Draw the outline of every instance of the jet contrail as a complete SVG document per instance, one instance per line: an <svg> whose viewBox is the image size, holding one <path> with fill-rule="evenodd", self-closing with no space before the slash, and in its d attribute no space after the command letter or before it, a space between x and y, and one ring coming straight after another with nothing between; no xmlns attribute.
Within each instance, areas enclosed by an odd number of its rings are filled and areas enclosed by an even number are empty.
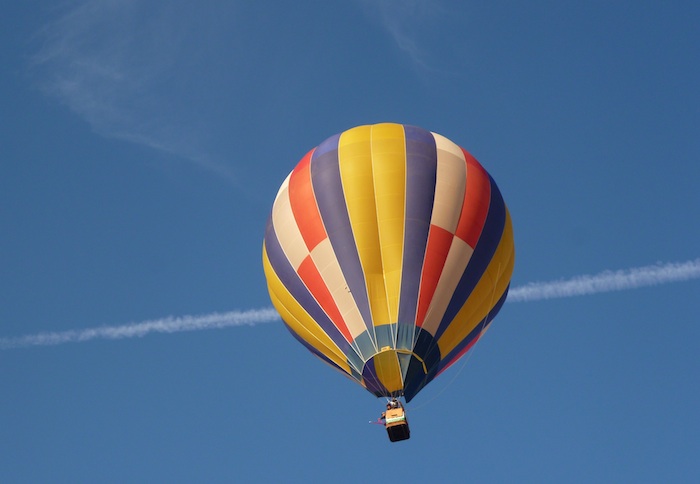
<svg viewBox="0 0 700 484"><path fill-rule="evenodd" d="M86 341L97 339L119 339L141 337L153 332L160 333L169 333L231 327L236 326L251 326L263 323L272 322L279 319L278 313L272 308L264 308L246 311L234 311L223 313L214 313L198 316L192 316L170 317L117 326L107 326L56 332L45 332L11 338L0 338L0 349L8 349L35 346L47 346Z"/></svg>
<svg viewBox="0 0 700 484"><path fill-rule="evenodd" d="M195 316L170 317L117 326L106 326L83 329L54 332L45 332L16 337L0 338L0 350L37 346L47 346L88 341L95 339L119 339L141 337L151 333L169 333L241 326L252 326L263 323L278 321L280 316L272 307L242 311L235 311ZM562 298L631 289L700 278L700 258L686 262L661 264L616 271L607 271L594 275L585 275L548 282L535 282L512 288L506 302L527 302L557 298Z"/></svg>
<svg viewBox="0 0 700 484"><path fill-rule="evenodd" d="M557 298L562 298L631 289L700 278L700 258L694 260L678 263L659 264L617 271L607 271L594 275L585 275L548 282L540 282L530 283L510 289L506 302L526 302Z"/></svg>

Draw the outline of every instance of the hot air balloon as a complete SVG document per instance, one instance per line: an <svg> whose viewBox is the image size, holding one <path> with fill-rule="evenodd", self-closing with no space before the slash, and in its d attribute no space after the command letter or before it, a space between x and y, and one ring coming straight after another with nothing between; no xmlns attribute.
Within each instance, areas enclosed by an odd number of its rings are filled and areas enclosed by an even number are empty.
<svg viewBox="0 0 700 484"><path fill-rule="evenodd" d="M432 380L470 350L488 327L506 299L514 264L514 244L510 214L493 179L472 155L445 137L414 126L386 123L355 127L327 139L306 154L281 185L274 202L263 242L263 263L271 301L293 336L315 355L378 397L404 398L407 403Z"/></svg>

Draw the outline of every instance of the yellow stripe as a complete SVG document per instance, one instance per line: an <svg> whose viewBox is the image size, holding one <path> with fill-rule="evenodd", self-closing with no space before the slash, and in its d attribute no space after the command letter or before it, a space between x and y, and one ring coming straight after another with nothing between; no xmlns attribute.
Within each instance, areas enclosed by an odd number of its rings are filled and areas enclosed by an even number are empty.
<svg viewBox="0 0 700 484"><path fill-rule="evenodd" d="M263 245L263 265L268 285L268 289L273 305L288 326L305 341L332 361L350 375L351 371L345 355L323 330L317 322L310 316L285 287L270 264L265 247Z"/></svg>
<svg viewBox="0 0 700 484"><path fill-rule="evenodd" d="M405 215L406 163L405 135L403 126L396 124L380 124L372 126L371 137L372 163L377 211L376 215L379 232L379 238L389 315L389 323L398 322L398 312L403 256Z"/></svg>
<svg viewBox="0 0 700 484"><path fill-rule="evenodd" d="M374 325L386 324L390 323L382 263L377 222L377 209L375 200L370 137L371 126L362 126L343 132L339 140L339 165L344 194L350 220L365 278L372 317Z"/></svg>
<svg viewBox="0 0 700 484"><path fill-rule="evenodd" d="M446 355L456 347L488 314L506 290L512 275L514 264L514 246L512 225L509 212L506 207L506 221L502 238L492 259L484 274L468 299L438 341L441 354Z"/></svg>
<svg viewBox="0 0 700 484"><path fill-rule="evenodd" d="M380 353L376 354L373 359L377 376L382 385L390 392L397 392L404 389L402 375L396 351L389 349L383 349Z"/></svg>
<svg viewBox="0 0 700 484"><path fill-rule="evenodd" d="M502 296L506 289L510 281L514 267L515 257L514 246L512 242L513 238L513 233L509 213L506 212L507 220L506 230L494 258L495 264L492 262L487 269L487 273L491 280L491 285L496 288L495 294L495 298L487 297L482 300L481 304L473 305L470 310L465 315L469 319L483 315L478 321L484 318L495 304ZM510 250L507 249L510 244Z"/></svg>

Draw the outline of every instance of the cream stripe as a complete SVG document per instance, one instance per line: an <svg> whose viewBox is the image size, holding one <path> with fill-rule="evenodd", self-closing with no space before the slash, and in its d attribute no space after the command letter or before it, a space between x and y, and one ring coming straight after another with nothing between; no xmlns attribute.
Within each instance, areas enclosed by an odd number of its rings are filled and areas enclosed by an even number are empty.
<svg viewBox="0 0 700 484"><path fill-rule="evenodd" d="M432 133L435 138L438 160L434 208L430 223L442 228L454 234L458 225L466 189L466 162L462 150L454 143L448 139L436 133ZM473 253L473 249L460 239L454 237L447 256L445 264L432 299L429 305L422 328L434 335L438 328L455 290Z"/></svg>
<svg viewBox="0 0 700 484"><path fill-rule="evenodd" d="M459 147L444 137L433 133L436 142L437 152L437 171L434 207L431 219L431 224L442 228L454 234L458 225L466 187L466 162L463 153Z"/></svg>
<svg viewBox="0 0 700 484"><path fill-rule="evenodd" d="M435 139L437 147L442 150L447 151L459 158L465 159L461 148L456 144L447 138L437 133L431 132L431 133Z"/></svg>
<svg viewBox="0 0 700 484"><path fill-rule="evenodd" d="M318 244L311 253L312 258L332 296L353 338L355 338L366 330L362 317L347 284L329 239L326 239Z"/></svg>
<svg viewBox="0 0 700 484"><path fill-rule="evenodd" d="M275 197L275 204L280 195L283 191L288 189L288 186L291 178L292 172L290 172L285 179L278 190L278 191Z"/></svg>
<svg viewBox="0 0 700 484"><path fill-rule="evenodd" d="M445 266L438 282L434 297L429 306L422 328L427 331L434 336L449 304L451 298L462 276L473 253L473 249L464 241L454 236L446 261Z"/></svg>
<svg viewBox="0 0 700 484"><path fill-rule="evenodd" d="M272 220L276 234L283 251L296 272L303 261L309 254L308 250L297 224L292 211L289 195L288 177L279 192L272 211Z"/></svg>

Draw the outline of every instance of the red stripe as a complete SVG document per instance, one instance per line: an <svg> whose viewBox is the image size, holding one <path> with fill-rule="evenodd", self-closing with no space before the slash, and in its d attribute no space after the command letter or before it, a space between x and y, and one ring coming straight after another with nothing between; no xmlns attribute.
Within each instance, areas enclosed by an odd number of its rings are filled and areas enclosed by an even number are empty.
<svg viewBox="0 0 700 484"><path fill-rule="evenodd" d="M467 168L466 187L463 206L458 225L455 235L466 242L470 247L474 248L482 232L487 216L490 203L490 181L487 173L474 157L469 154L466 150L462 149L466 159Z"/></svg>
<svg viewBox="0 0 700 484"><path fill-rule="evenodd" d="M306 154L292 172L289 184L289 192L291 208L298 227L309 251L312 251L319 243L327 238L326 232L322 222L320 214L313 191L311 180L310 165L310 161L314 150Z"/></svg>
<svg viewBox="0 0 700 484"><path fill-rule="evenodd" d="M435 225L431 225L426 250L423 269L421 279L416 320L416 326L422 327L429 305L432 300L441 274L443 270L450 247L454 236L451 232Z"/></svg>
<svg viewBox="0 0 700 484"><path fill-rule="evenodd" d="M309 254L302 262L297 270L297 273L313 296L348 342L352 342L353 339L341 314L330 292L320 274Z"/></svg>

